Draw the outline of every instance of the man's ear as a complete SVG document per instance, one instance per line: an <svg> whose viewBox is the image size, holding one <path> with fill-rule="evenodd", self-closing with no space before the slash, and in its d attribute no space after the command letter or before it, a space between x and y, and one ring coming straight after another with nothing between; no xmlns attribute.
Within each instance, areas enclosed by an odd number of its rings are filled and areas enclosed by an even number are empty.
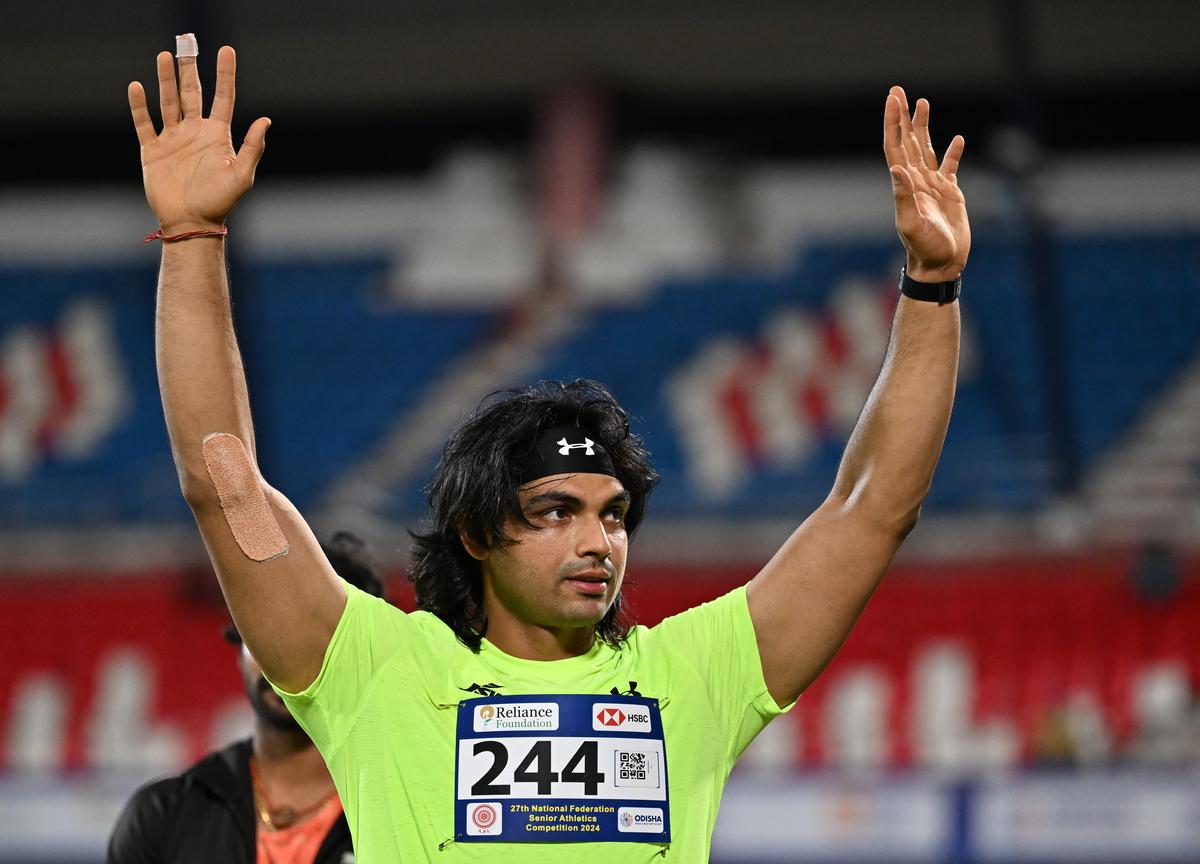
<svg viewBox="0 0 1200 864"><path fill-rule="evenodd" d="M458 530L458 535L464 548L471 557L479 561L485 560L489 554L489 549L476 543L465 529L461 527Z"/></svg>

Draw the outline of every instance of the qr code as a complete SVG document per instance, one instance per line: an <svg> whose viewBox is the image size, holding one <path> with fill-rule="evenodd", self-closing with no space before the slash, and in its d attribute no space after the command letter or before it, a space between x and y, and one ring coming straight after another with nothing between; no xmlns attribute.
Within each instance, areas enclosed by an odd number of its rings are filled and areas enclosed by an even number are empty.
<svg viewBox="0 0 1200 864"><path fill-rule="evenodd" d="M618 771L620 780L647 780L647 755L643 752L632 752L618 751L618 758L619 764Z"/></svg>

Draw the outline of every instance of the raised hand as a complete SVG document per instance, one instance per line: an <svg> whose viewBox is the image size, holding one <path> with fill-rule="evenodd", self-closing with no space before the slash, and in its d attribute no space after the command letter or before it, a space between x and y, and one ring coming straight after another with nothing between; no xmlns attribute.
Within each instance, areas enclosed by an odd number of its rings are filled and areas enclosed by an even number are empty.
<svg viewBox="0 0 1200 864"><path fill-rule="evenodd" d="M144 184L147 198L164 234L171 235L190 231L219 229L236 203L253 184L255 170L264 149L269 118L258 118L250 127L240 149L234 151L230 128L235 98L236 56L232 46L223 46L218 53L216 90L209 117L202 117L202 90L195 58L179 58L180 84L177 88L174 57L167 51L156 56L163 130L157 134L147 106L145 91L139 81L129 84L128 99L140 145Z"/></svg>
<svg viewBox="0 0 1200 864"><path fill-rule="evenodd" d="M965 145L962 135L954 136L939 166L929 133L930 102L920 98L911 119L904 89L896 86L891 88L885 104L883 148L892 179L897 230L907 253L907 272L913 279L923 282L951 281L961 275L969 253L971 238L964 196L957 183L956 173Z"/></svg>

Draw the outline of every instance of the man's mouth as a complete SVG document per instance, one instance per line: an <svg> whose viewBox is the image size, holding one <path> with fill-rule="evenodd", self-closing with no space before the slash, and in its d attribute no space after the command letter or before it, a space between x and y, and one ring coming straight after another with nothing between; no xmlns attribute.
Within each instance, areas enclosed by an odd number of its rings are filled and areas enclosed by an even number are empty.
<svg viewBox="0 0 1200 864"><path fill-rule="evenodd" d="M603 595L607 591L607 586L613 577L607 571L600 569L591 569L569 576L566 581L582 593L597 596Z"/></svg>

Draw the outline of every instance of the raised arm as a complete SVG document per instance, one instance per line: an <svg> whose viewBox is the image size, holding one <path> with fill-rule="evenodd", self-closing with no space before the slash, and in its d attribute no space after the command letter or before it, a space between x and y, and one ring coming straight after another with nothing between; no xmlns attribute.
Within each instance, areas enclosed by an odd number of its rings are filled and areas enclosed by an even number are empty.
<svg viewBox="0 0 1200 864"><path fill-rule="evenodd" d="M232 323L223 236L200 236L164 243L156 309L156 358L164 412L182 491L196 519L238 630L268 676L287 690L301 690L315 678L345 602L344 589L303 519L287 500L267 484L258 472L245 378ZM218 54L216 90L209 118L204 117L196 57L179 59L180 86L176 87L175 60L165 51L156 57L163 128L156 132L140 82L130 83L128 97L139 141L146 196L165 236L221 230L228 213L252 184L270 121L261 117L252 124L239 151L233 149L230 127L234 104L236 56L227 45Z"/></svg>
<svg viewBox="0 0 1200 864"><path fill-rule="evenodd" d="M942 448L955 392L959 346L959 303L939 303L900 298L883 367L851 436L829 497L796 531L748 586L748 601L768 690L781 706L795 699L824 669L844 641L906 535L914 528ZM919 282L938 283L960 277L968 256L971 238L964 199L955 176L965 141L956 135L939 166L929 133L929 103L921 98L911 119L904 90L895 86L888 95L884 115L884 152L891 172L897 229L906 251L908 276Z"/></svg>

